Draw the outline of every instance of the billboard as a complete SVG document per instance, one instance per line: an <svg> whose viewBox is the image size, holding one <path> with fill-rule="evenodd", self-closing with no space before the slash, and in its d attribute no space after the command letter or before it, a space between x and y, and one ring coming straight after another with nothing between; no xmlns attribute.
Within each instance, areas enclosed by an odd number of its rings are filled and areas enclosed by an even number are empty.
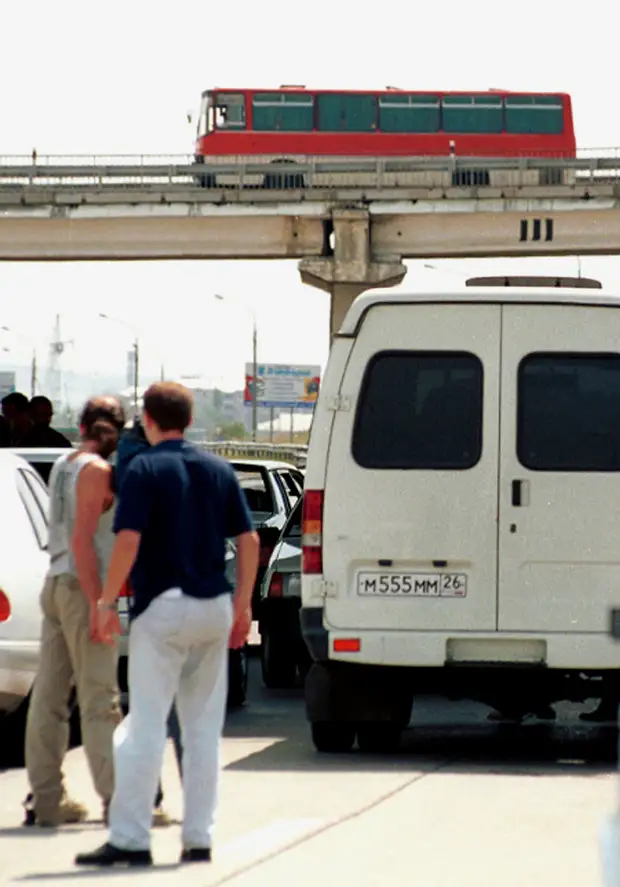
<svg viewBox="0 0 620 887"><path fill-rule="evenodd" d="M312 409L315 405L318 396L320 384L320 367L311 365L290 365L257 363L257 403L258 407L293 409ZM253 366L250 362L245 368L245 379L244 402L247 406L253 403Z"/></svg>
<svg viewBox="0 0 620 887"><path fill-rule="evenodd" d="M15 372L9 371L0 371L0 398L2 398L8 394L14 392L16 389L16 376Z"/></svg>

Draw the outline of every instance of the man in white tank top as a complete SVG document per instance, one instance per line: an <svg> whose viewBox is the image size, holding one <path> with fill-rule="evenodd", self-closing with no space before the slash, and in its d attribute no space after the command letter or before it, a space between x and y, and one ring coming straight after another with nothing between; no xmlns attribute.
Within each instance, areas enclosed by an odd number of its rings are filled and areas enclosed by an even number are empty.
<svg viewBox="0 0 620 887"><path fill-rule="evenodd" d="M35 823L43 827L84 820L88 813L82 805L69 799L65 791L62 764L68 744L69 700L74 682L77 689L83 743L94 784L106 810L113 793L114 779L112 740L114 729L122 718L117 681L117 639L102 639L97 628L97 602L100 597L114 538L112 531L114 496L111 483L111 466L107 459L115 451L124 422L124 413L119 401L111 397L96 397L87 402L80 417L81 447L61 457L53 467L49 481L50 496L49 541L50 566L41 597L43 617L39 666L30 701L25 742L26 764L31 788Z"/></svg>

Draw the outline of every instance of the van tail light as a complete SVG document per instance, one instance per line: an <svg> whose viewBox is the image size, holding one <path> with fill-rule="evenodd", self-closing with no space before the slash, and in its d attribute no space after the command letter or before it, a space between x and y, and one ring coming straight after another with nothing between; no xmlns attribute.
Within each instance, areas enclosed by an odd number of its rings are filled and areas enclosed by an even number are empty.
<svg viewBox="0 0 620 887"><path fill-rule="evenodd" d="M11 615L11 608L10 601L8 597L5 592L0 589L0 623L6 622L10 619Z"/></svg>
<svg viewBox="0 0 620 887"><path fill-rule="evenodd" d="M276 572L272 576L270 582L268 592L268 597L274 598L283 596L283 574Z"/></svg>
<svg viewBox="0 0 620 887"><path fill-rule="evenodd" d="M323 574L322 551L323 513L324 494L323 490L305 490L303 495L302 518L302 551L303 573L307 575Z"/></svg>

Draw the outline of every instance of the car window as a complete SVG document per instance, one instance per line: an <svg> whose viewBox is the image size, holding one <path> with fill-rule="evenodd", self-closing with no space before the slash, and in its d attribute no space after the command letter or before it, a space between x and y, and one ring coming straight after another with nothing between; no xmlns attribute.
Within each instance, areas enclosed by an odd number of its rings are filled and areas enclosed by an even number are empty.
<svg viewBox="0 0 620 887"><path fill-rule="evenodd" d="M31 473L22 469L18 469L17 476L18 488L20 496L25 507L36 539L41 549L43 550L47 549L48 541L48 536L47 515L40 505L27 478Z"/></svg>
<svg viewBox="0 0 620 887"><path fill-rule="evenodd" d="M301 497L293 509L284 528L282 536L286 539L291 538L297 539L301 537L302 505L302 500Z"/></svg>
<svg viewBox="0 0 620 887"><path fill-rule="evenodd" d="M271 472L272 482L272 488L276 503L275 513L282 513L289 514L292 504L281 479L278 476L277 472Z"/></svg>
<svg viewBox="0 0 620 887"><path fill-rule="evenodd" d="M287 470L280 470L278 474L282 482L283 487L292 505L295 504L301 495L301 488L293 477L291 472Z"/></svg>
<svg viewBox="0 0 620 887"><path fill-rule="evenodd" d="M244 492L248 506L251 512L258 512L272 514L274 510L272 493L266 483L265 473L258 468L255 470L249 467L244 466L240 468L235 467L237 478Z"/></svg>
<svg viewBox="0 0 620 887"><path fill-rule="evenodd" d="M40 507L45 519L46 525L49 523L49 497L48 486L36 471L30 471L22 470L26 481L30 487Z"/></svg>

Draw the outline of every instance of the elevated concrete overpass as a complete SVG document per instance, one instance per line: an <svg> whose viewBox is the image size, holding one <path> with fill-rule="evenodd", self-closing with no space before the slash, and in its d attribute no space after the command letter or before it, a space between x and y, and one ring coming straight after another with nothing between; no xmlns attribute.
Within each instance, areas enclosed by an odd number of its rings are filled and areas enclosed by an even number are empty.
<svg viewBox="0 0 620 887"><path fill-rule="evenodd" d="M371 159L336 163L314 161L288 165L275 175L273 164L245 163L210 165L216 187L199 187L203 165L107 163L60 164L55 162L0 162L0 261L204 259L298 259L302 281L330 292L332 299L332 333L354 297L369 287L397 285L407 273L403 258L620 254L620 161L613 156L566 161L530 158L524 160L438 159Z"/></svg>

